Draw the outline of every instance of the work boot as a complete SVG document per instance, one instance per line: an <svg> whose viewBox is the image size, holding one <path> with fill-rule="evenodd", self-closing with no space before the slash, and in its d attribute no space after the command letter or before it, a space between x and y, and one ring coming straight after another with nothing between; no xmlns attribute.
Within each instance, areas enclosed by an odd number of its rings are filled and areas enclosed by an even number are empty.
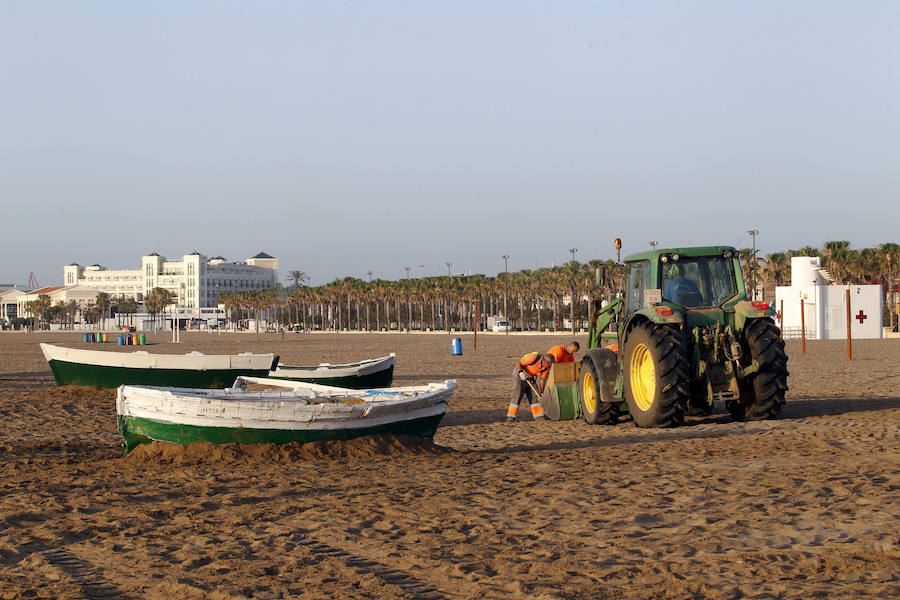
<svg viewBox="0 0 900 600"><path fill-rule="evenodd" d="M514 423L517 421L516 417L507 416L504 421L508 424L513 423Z"/></svg>

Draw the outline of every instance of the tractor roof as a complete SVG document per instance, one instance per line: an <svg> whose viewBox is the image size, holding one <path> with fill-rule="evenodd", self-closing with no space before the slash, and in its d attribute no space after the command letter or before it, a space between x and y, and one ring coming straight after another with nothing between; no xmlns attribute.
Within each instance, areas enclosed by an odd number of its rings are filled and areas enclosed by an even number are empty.
<svg viewBox="0 0 900 600"><path fill-rule="evenodd" d="M654 261L661 255L675 253L685 257L708 256L720 255L727 250L732 250L737 257L738 251L734 248L730 246L705 246L703 247L690 247L659 249L647 251L626 256L623 260L625 262L632 262L648 260Z"/></svg>

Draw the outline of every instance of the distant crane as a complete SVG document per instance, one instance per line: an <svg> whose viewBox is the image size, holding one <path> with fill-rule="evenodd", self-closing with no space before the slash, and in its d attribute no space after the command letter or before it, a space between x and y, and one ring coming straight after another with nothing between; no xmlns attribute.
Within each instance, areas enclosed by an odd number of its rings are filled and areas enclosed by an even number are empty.
<svg viewBox="0 0 900 600"><path fill-rule="evenodd" d="M33 272L30 272L27 284L28 289L36 289L40 286Z"/></svg>

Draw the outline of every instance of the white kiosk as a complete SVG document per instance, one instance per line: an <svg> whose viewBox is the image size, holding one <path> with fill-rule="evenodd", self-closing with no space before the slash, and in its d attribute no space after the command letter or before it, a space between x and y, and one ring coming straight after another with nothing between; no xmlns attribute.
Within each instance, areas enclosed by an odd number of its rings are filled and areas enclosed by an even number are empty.
<svg viewBox="0 0 900 600"><path fill-rule="evenodd" d="M784 338L799 338L804 325L807 339L847 339L847 321L846 290L850 290L851 335L854 339L874 339L883 337L882 290L881 285L835 285L829 272L822 268L819 257L791 257L791 286L776 286L775 308L778 313ZM801 320L801 298L804 314Z"/></svg>

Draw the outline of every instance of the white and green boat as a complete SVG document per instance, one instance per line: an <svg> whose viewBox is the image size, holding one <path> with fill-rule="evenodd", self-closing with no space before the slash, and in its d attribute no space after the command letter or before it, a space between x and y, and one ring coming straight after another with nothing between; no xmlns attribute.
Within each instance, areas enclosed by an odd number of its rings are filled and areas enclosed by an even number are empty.
<svg viewBox="0 0 900 600"><path fill-rule="evenodd" d="M278 355L245 353L233 355L208 355L196 352L180 355L152 354L145 351L121 352L69 348L41 343L41 348L58 385L79 385L115 388L121 385L164 385L195 388L221 388L231 384L240 375L265 377L278 363Z"/></svg>
<svg viewBox="0 0 900 600"><path fill-rule="evenodd" d="M316 366L295 366L280 364L270 373L271 377L353 389L365 389L389 387L392 383L395 358L395 353L386 356L353 363L339 364L322 363Z"/></svg>
<svg viewBox="0 0 900 600"><path fill-rule="evenodd" d="M239 377L232 388L210 390L141 386L120 386L117 393L118 428L123 437L126 453L143 443L158 441L186 444L202 441L216 443L302 443L320 440L342 440L375 434L392 434L432 438L445 412L456 383L452 380L424 385L372 390L355 390L268 378ZM257 391L248 390L247 386L267 388Z"/></svg>

